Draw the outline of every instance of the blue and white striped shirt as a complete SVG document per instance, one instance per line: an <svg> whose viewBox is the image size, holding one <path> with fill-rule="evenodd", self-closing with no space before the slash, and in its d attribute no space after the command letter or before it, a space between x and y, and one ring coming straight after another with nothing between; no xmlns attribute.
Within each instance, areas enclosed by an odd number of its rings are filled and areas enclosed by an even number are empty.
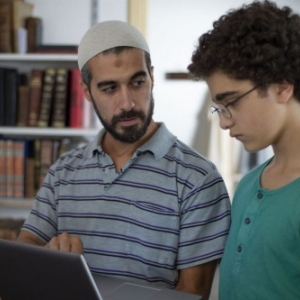
<svg viewBox="0 0 300 300"><path fill-rule="evenodd" d="M100 131L96 139L85 147L67 152L51 167L38 194L33 208L22 229L28 231L47 242L54 236L64 232L81 237L84 245L84 255L93 273L117 276L154 285L172 288L177 284L178 270L195 266L221 257L229 229L230 221L230 201L222 178L212 163L178 140L162 123L154 135L134 153L133 157L125 164L120 172L116 172L113 162L100 146L100 142L104 134L104 130Z"/></svg>

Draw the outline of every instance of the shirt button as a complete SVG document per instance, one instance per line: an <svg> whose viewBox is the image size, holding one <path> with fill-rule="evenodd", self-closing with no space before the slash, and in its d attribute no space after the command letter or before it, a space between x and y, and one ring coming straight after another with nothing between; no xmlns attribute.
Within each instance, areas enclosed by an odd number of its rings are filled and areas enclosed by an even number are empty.
<svg viewBox="0 0 300 300"><path fill-rule="evenodd" d="M251 221L250 218L245 218L244 222L246 223L244 224L250 224Z"/></svg>
<svg viewBox="0 0 300 300"><path fill-rule="evenodd" d="M263 198L263 194L262 193L258 193L257 196L258 200L259 199Z"/></svg>
<svg viewBox="0 0 300 300"><path fill-rule="evenodd" d="M109 168L105 168L105 170L104 170L107 175L110 171L109 170Z"/></svg>
<svg viewBox="0 0 300 300"><path fill-rule="evenodd" d="M242 247L240 246L238 246L237 249L238 252L241 252L242 251Z"/></svg>

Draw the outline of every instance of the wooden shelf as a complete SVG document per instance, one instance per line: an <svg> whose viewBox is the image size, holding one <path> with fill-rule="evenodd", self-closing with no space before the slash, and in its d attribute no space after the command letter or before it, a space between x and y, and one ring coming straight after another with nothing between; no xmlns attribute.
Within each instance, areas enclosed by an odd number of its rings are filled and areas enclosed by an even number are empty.
<svg viewBox="0 0 300 300"><path fill-rule="evenodd" d="M35 199L1 199L0 197L0 207L4 207L19 208L31 208L33 204L34 200Z"/></svg>
<svg viewBox="0 0 300 300"><path fill-rule="evenodd" d="M61 128L50 128L28 127L0 127L0 135L9 136L24 136L29 137L27 136L54 137L91 137L96 136L99 130L94 128L88 129L83 129Z"/></svg>
<svg viewBox="0 0 300 300"><path fill-rule="evenodd" d="M77 60L77 54L27 54L7 53L2 53L4 54L0 54L0 60L3 61L19 61L34 62L39 61L44 62L49 61L76 62Z"/></svg>

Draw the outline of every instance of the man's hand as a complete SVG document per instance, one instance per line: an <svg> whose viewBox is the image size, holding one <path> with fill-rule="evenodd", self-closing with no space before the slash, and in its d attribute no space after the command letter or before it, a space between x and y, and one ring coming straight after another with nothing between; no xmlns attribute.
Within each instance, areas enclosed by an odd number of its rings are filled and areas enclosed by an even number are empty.
<svg viewBox="0 0 300 300"><path fill-rule="evenodd" d="M81 240L78 236L72 236L66 232L63 233L53 238L45 246L46 248L69 252L81 254L83 253L83 244Z"/></svg>

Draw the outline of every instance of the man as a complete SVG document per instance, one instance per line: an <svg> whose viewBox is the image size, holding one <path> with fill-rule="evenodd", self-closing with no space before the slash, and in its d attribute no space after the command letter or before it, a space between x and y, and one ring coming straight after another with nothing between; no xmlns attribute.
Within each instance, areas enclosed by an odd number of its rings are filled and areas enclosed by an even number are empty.
<svg viewBox="0 0 300 300"><path fill-rule="evenodd" d="M84 148L71 151L62 156L50 169L45 181L38 194L32 211L25 223L18 240L59 250L83 253L93 273L125 277L137 281L203 295L204 299L208 299L212 281L217 263L222 254L229 227L230 217L230 205L224 182L213 164L185 145L169 132L164 124L154 122L152 118L154 106L152 91L154 79L149 48L143 36L137 29L126 23L119 21L108 21L95 25L87 31L80 43L78 51L78 63L82 72L83 88L86 97L93 105L103 127L96 139Z"/></svg>
<svg viewBox="0 0 300 300"><path fill-rule="evenodd" d="M207 82L214 104L213 111L218 113L220 128L229 131L230 136L242 142L247 151L254 152L261 150L271 145L274 153L273 157L249 173L240 181L233 199L231 227L220 269L220 299L229 300L252 300L300 299L300 151L300 35L300 17L287 7L279 8L275 3L267 1L255 2L230 11L214 23L214 28L200 37L199 44L192 57L192 62L188 68L196 77Z"/></svg>

